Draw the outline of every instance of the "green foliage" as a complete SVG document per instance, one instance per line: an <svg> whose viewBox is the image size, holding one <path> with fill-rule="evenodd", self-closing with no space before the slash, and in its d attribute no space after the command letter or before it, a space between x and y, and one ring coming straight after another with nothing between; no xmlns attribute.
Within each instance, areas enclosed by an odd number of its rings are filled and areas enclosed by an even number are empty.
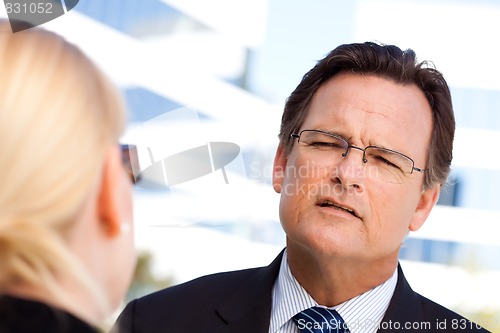
<svg viewBox="0 0 500 333"><path fill-rule="evenodd" d="M131 285L126 296L125 302L165 288L173 285L175 280L171 277L158 277L153 274L152 269L153 255L148 252L139 252L136 267Z"/></svg>

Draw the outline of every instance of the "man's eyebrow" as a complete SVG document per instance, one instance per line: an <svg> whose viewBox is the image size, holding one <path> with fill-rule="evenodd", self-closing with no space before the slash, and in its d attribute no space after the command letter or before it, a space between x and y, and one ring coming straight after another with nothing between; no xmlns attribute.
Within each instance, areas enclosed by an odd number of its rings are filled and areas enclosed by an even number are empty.
<svg viewBox="0 0 500 333"><path fill-rule="evenodd" d="M334 131L322 128L318 128L317 130L328 133L329 134L335 135L340 137L346 141L350 144L352 144L351 139L352 141L352 136L349 136L343 135L341 131ZM399 151L382 144L378 144L374 142L368 142L370 143L366 144L366 147L371 146L386 149L397 151L399 152Z"/></svg>
<svg viewBox="0 0 500 333"><path fill-rule="evenodd" d="M350 137L348 137L344 135L340 132L338 131L334 131L322 128L318 128L317 130L330 134L338 136L347 141L348 141L349 143L352 138L352 136Z"/></svg>

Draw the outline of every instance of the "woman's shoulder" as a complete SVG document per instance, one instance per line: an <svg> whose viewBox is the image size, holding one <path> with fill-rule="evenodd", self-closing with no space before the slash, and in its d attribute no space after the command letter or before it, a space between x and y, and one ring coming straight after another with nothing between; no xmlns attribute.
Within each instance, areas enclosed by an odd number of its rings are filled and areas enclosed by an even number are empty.
<svg viewBox="0 0 500 333"><path fill-rule="evenodd" d="M0 318L3 318L0 322L0 333L44 333L48 332L61 333L71 332L80 333L97 333L98 331L87 323L67 312L38 301L9 296L0 296Z"/></svg>

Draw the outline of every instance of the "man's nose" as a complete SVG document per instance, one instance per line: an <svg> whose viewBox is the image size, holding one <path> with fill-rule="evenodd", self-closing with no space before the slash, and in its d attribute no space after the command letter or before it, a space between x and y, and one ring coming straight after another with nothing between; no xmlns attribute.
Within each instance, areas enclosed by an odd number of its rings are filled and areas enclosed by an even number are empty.
<svg viewBox="0 0 500 333"><path fill-rule="evenodd" d="M350 146L348 150L343 154L343 158L337 166L336 178L338 178L338 181L346 188L354 187L358 190L362 190L364 186L365 178L365 164L363 160L364 158L364 149L354 146Z"/></svg>

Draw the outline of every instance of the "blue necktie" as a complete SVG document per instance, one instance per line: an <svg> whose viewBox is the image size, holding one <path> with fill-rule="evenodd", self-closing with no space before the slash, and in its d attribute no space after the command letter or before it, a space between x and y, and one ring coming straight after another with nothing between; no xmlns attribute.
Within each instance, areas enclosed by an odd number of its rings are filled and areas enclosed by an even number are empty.
<svg viewBox="0 0 500 333"><path fill-rule="evenodd" d="M319 307L311 307L297 314L293 318L298 328L300 333L348 333L349 331L342 318L336 310Z"/></svg>

